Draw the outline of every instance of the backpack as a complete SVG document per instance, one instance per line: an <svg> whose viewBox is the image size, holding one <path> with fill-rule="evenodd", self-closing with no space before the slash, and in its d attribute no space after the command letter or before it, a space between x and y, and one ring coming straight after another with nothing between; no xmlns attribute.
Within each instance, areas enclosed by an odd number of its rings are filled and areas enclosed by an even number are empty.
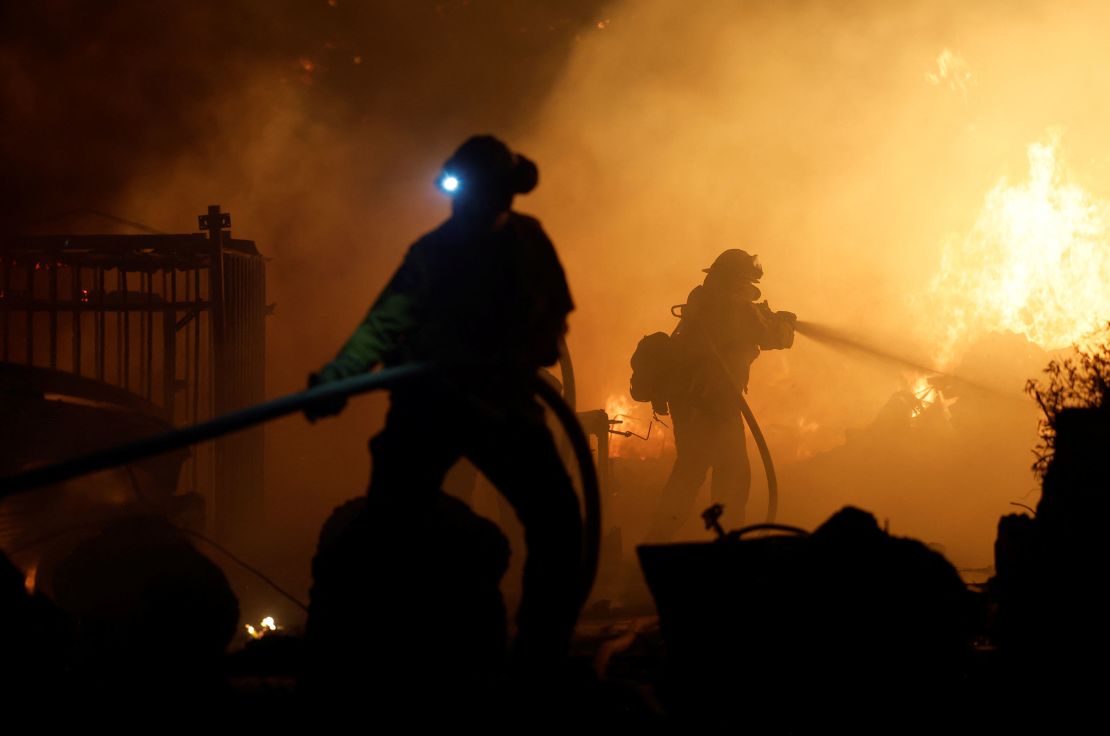
<svg viewBox="0 0 1110 736"><path fill-rule="evenodd" d="M672 337L663 331L645 336L640 340L631 358L632 375L630 381L630 395L637 402L652 402L654 412L662 414L667 414L667 403L671 396L675 382L677 364L675 348Z"/></svg>

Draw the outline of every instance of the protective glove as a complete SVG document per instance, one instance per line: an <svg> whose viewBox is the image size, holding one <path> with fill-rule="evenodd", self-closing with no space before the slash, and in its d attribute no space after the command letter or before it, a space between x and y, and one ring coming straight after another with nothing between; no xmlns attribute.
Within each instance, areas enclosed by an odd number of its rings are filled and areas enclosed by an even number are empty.
<svg viewBox="0 0 1110 736"><path fill-rule="evenodd" d="M347 402L346 397L339 397L315 402L305 407L304 414L307 420L313 423L319 419L339 414L344 409ZM326 368L319 373L312 373L308 375L307 387L310 389L316 386L325 384L337 379L328 377L328 372Z"/></svg>
<svg viewBox="0 0 1110 736"><path fill-rule="evenodd" d="M774 312L769 305L769 300L765 300L757 304L757 306L765 316L770 317L777 316L789 321L792 327L794 326L798 319L796 313L785 311Z"/></svg>

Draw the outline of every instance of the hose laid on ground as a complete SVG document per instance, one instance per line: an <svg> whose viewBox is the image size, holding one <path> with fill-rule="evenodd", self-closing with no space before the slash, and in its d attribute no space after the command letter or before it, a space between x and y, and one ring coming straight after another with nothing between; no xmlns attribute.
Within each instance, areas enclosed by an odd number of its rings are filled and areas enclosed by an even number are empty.
<svg viewBox="0 0 1110 736"><path fill-rule="evenodd" d="M324 404L371 391L391 388L429 377L441 369L429 364L410 364L381 370L319 385L191 425L115 447L83 455L0 479L0 499L40 487L58 483L90 473L134 462L201 442L211 440L301 411L315 404ZM557 390L537 376L533 383L534 392L551 408L570 440L580 472L583 493L584 527L582 584L583 588L581 602L586 600L596 578L600 540L600 487L588 440L575 414Z"/></svg>

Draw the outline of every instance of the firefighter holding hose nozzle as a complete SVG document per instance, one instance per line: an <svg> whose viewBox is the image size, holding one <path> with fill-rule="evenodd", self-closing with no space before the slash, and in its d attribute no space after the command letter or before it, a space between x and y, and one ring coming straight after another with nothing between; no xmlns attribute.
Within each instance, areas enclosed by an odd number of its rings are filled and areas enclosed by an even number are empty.
<svg viewBox="0 0 1110 736"><path fill-rule="evenodd" d="M787 349L793 345L796 317L793 313L772 311L757 285L764 273L757 257L737 248L722 252L706 272L703 284L694 288L680 314L681 320L670 339L671 368L666 397L673 423L677 457L647 537L650 542L669 542L690 516L700 488L712 469L711 490L713 502L724 504L732 516L738 513L741 527L751 484L751 467L748 458L742 414L742 392L746 392L751 365L763 349Z"/></svg>
<svg viewBox="0 0 1110 736"><path fill-rule="evenodd" d="M537 220L511 210L514 195L530 192L538 182L537 166L492 136L476 136L466 141L445 164L437 186L451 197L451 217L411 246L401 266L337 356L309 379L314 386L385 366L427 361L446 368L444 378L394 388L384 430L371 440L372 470L369 493L372 498L403 499L439 493L447 471L465 455L490 479L513 508L524 527L527 552L513 658L523 670L545 670L565 655L581 604L582 525L577 496L532 390L538 368L554 364L573 304L556 251ZM467 426L460 432L428 432L429 415L467 416ZM342 404L316 406L306 413L311 420L341 411Z"/></svg>

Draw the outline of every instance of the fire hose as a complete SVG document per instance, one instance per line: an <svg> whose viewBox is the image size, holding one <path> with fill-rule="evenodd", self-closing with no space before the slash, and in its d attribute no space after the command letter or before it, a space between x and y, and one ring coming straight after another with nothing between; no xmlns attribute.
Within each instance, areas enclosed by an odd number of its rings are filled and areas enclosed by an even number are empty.
<svg viewBox="0 0 1110 736"><path fill-rule="evenodd" d="M768 509L765 524L773 525L777 514L778 496L777 476L770 451L760 427L744 396L744 390L735 379L727 361L703 326L698 325L714 356L727 376L739 400L742 417L750 429L763 465L768 485ZM671 314L680 319L680 324L671 332L672 336L677 333L682 324L684 303L671 307Z"/></svg>
<svg viewBox="0 0 1110 736"><path fill-rule="evenodd" d="M797 320L794 325L795 331L815 341L854 350L885 361L909 367L922 372L948 376L972 388L1009 399L1016 399L1012 395L981 383L941 371L906 357L885 351L835 329L821 324ZM768 511L766 524L773 525L776 517L778 500L777 477L770 452L760 427L744 396L743 387L738 385L726 360L709 335L705 334L706 341L731 382L739 400L741 413L751 431L765 470L768 486ZM672 310L672 314L681 318L681 305L676 305Z"/></svg>
<svg viewBox="0 0 1110 736"><path fill-rule="evenodd" d="M130 463L220 437L302 411L312 405L333 403L347 397L428 379L441 369L429 364L412 364L389 368L320 385L190 425L112 448L90 453L0 479L0 499L95 472ZM535 393L552 411L566 433L579 468L582 486L584 537L582 556L582 584L580 604L586 600L596 578L600 546L601 504L599 483L588 440L573 411L555 388L537 376L532 383Z"/></svg>
<svg viewBox="0 0 1110 736"><path fill-rule="evenodd" d="M766 521L766 525L773 525L777 514L778 496L777 477L770 451L760 427L744 396L744 390L735 379L728 363L710 336L704 332L705 338L713 353L728 377L736 393L739 402L741 413L751 432L761 458L767 480L768 492L768 507Z"/></svg>

